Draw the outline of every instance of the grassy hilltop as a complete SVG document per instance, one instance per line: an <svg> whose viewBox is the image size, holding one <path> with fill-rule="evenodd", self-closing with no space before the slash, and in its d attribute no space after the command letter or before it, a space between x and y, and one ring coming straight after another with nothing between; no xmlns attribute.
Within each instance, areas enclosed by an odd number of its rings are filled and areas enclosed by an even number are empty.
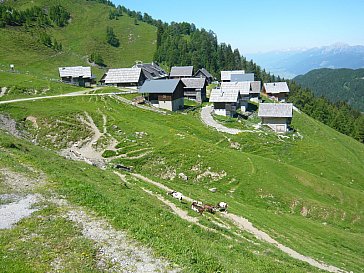
<svg viewBox="0 0 364 273"><path fill-rule="evenodd" d="M152 61L154 52L156 48L156 28L143 22L134 23L134 19L125 14L116 20L109 20L109 12L112 7L92 1L73 1L69 0L53 1L17 1L13 3L15 7L22 10L33 6L48 7L58 4L62 5L72 15L69 24L64 27L55 27L47 28L47 33L62 43L63 50L58 52L40 43L35 29L26 29L22 27L14 27L0 28L1 43L0 48L0 69L8 69L10 64L14 64L16 69L23 72L28 71L35 74L49 77L58 78L58 66L88 65L87 58L94 52L99 53L108 67L130 67L138 60L146 62ZM116 35L120 41L120 45L117 49L106 42L106 30L108 26L113 28ZM99 78L103 71L94 67L94 72Z"/></svg>

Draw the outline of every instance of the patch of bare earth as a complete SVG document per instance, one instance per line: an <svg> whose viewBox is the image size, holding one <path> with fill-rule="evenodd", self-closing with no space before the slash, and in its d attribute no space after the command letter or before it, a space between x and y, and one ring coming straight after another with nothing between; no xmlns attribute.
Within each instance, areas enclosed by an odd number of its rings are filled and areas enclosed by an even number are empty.
<svg viewBox="0 0 364 273"><path fill-rule="evenodd" d="M98 249L96 258L99 269L108 272L179 272L180 270L173 268L166 260L154 257L152 250L142 246L135 241L129 238L125 232L114 229L106 220L97 217L91 213L88 213L79 207L69 205L68 202L62 199L52 199L57 205L62 206L65 211L65 217L73 222L81 229L83 236L94 241L95 245Z"/></svg>
<svg viewBox="0 0 364 273"><path fill-rule="evenodd" d="M23 137L23 133L19 130L17 128L15 120L12 119L7 115L0 114L0 129L2 129L6 131L10 134L18 138Z"/></svg>
<svg viewBox="0 0 364 273"><path fill-rule="evenodd" d="M105 168L107 162L112 159L105 159L102 155L105 150L114 150L117 142L113 137L109 137L107 146L102 149L96 147L101 138L106 136L107 133L106 128L106 124L107 120L105 115L103 115L103 132L101 132L95 124L91 116L85 111L84 116L79 116L79 121L85 125L92 130L93 134L90 138L80 143L76 143L71 147L63 150L59 153L65 157L74 160L78 160L87 162L89 164L97 166L101 168Z"/></svg>

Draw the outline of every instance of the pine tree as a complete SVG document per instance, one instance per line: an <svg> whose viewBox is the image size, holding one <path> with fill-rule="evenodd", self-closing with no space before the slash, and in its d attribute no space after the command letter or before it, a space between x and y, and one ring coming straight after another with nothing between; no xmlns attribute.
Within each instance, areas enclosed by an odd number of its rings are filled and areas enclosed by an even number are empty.
<svg viewBox="0 0 364 273"><path fill-rule="evenodd" d="M114 47L118 47L120 46L120 42L118 38L116 36L114 32L112 27L107 27L107 42Z"/></svg>

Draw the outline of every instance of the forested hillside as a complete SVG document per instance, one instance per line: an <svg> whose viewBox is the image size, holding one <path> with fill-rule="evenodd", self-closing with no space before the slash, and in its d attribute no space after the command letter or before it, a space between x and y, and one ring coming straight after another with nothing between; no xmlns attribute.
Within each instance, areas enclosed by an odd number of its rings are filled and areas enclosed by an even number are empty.
<svg viewBox="0 0 364 273"><path fill-rule="evenodd" d="M354 108L364 113L364 69L359 69L355 70L351 69L332 69L324 68L313 70L303 75L297 76L293 80L304 87L311 89L314 94L318 96L322 96L333 102L345 101Z"/></svg>

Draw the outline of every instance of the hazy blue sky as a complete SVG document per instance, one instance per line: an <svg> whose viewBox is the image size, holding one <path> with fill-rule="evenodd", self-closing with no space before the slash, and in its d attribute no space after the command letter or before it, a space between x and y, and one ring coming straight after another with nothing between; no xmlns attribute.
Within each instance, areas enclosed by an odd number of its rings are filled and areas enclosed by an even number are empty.
<svg viewBox="0 0 364 273"><path fill-rule="evenodd" d="M147 13L156 19L168 22L180 22L184 21L194 23L197 27L212 30L216 33L220 42L230 43L233 48L239 48L242 53L250 53L301 48L307 48L332 44L339 42L353 45L364 44L364 0L249 0L173 0L168 1L150 0L114 0L113 3L123 5L130 9Z"/></svg>

